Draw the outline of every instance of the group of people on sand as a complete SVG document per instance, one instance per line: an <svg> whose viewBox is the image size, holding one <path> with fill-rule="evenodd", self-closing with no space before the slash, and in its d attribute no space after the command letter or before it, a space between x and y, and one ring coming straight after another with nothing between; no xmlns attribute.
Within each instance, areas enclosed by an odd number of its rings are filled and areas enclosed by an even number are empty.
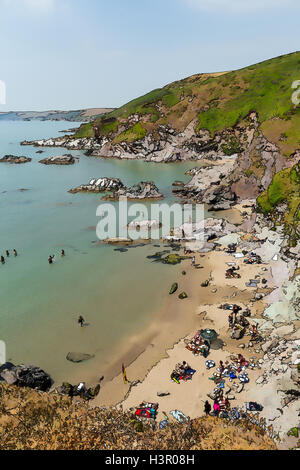
<svg viewBox="0 0 300 470"><path fill-rule="evenodd" d="M196 370L192 369L190 365L185 361L183 361L183 362L176 365L171 375L171 380L172 380L177 383L181 383L178 381L182 380L184 381L191 380Z"/></svg>
<svg viewBox="0 0 300 470"><path fill-rule="evenodd" d="M5 258L2 254L0 257L0 260L3 265L4 263L5 265ZM9 250L6 250L5 253L6 253L6 257L8 258L10 257L10 253ZM16 250L16 249L13 250L13 254L16 258L18 255L18 254Z"/></svg>
<svg viewBox="0 0 300 470"><path fill-rule="evenodd" d="M50 255L48 258L48 262L49 264L53 264L54 259L55 257L55 255ZM65 255L65 251L63 248L61 251L61 257L64 257Z"/></svg>

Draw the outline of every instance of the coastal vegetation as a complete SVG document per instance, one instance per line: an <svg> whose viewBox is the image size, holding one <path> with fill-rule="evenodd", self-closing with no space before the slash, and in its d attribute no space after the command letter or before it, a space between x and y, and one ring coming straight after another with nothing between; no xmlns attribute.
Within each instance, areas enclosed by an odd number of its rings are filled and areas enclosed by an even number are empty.
<svg viewBox="0 0 300 470"><path fill-rule="evenodd" d="M272 217L276 225L284 222L288 236L296 243L298 226L300 221L300 167L299 163L293 167L283 170L275 175L268 189L261 195L257 198L258 207L264 215ZM283 206L283 211L278 211L279 206Z"/></svg>
<svg viewBox="0 0 300 470"><path fill-rule="evenodd" d="M87 403L80 401L74 402L71 398L54 394L48 394L28 389L0 384L0 450L134 450L240 450L276 450L276 444L259 428L247 421L243 421L231 424L221 419L212 417L195 419L186 424L176 424L170 423L166 429L154 431L148 426L137 420L133 414L129 412L124 413L115 409L89 408Z"/></svg>

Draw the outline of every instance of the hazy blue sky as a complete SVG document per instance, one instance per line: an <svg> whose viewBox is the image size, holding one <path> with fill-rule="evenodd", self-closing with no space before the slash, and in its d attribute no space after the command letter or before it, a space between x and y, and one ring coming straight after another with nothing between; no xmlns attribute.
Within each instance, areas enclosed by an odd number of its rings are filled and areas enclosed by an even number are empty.
<svg viewBox="0 0 300 470"><path fill-rule="evenodd" d="M6 105L0 105L0 111L12 110L76 109L90 107L116 107L150 90L195 73L217 71L240 68L269 58L300 49L299 0L43 0L0 0L0 80L5 81L7 90Z"/></svg>

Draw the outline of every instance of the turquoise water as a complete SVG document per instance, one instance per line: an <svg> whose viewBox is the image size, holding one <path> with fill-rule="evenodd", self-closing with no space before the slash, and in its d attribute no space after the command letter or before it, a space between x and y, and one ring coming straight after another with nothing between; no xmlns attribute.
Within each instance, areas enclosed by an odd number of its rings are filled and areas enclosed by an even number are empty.
<svg viewBox="0 0 300 470"><path fill-rule="evenodd" d="M95 177L119 177L125 185L131 185L143 180L153 180L168 201L172 201L171 185L174 180L188 181L183 172L196 165L190 162L181 164L160 164L102 159L84 156L82 151L67 152L80 157L78 163L72 166L45 166L37 162L43 157L67 153L64 149L45 149L44 154L36 154L37 148L19 146L20 141L60 136L60 131L75 125L65 122L0 122L0 156L7 154L31 156L33 162L22 165L0 164L0 254L16 248L19 254L17 258L10 256L5 265L0 265L1 304L0 309L0 338L7 344L7 359L15 363L30 363L43 367L58 382L83 373L83 365L74 365L65 359L69 351L87 352L95 355L93 362L96 367L109 364L110 358L118 349L119 344L149 322L153 313L160 307L162 292L168 291L172 274L171 267L151 262L145 257L159 250L152 245L130 249L125 253L114 251L114 247L95 243L97 239L94 228L99 220L96 216L96 210L101 201L101 196L90 194L69 195L68 190ZM80 330L77 324L79 313L83 315L89 326ZM56 254L54 265L50 266L47 260L50 254ZM67 256L62 260L59 252L64 247Z"/></svg>

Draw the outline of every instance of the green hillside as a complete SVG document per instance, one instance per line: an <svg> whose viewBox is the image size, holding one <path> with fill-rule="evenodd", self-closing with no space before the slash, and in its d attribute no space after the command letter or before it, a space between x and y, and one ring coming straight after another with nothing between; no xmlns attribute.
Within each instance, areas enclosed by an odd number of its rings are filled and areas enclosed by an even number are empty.
<svg viewBox="0 0 300 470"><path fill-rule="evenodd" d="M92 133L90 125L83 125L75 137L87 135L110 136L118 142L128 141L128 134L131 141L143 138L146 133L153 132L160 124L167 124L178 130L182 130L193 120L197 121L196 130L208 129L213 136L215 132L234 126L248 116L251 111L257 111L263 133L273 142L278 144L284 154L290 156L300 145L300 139L298 131L300 122L300 108L295 106L291 101L293 81L300 79L300 51L291 54L278 57L240 70L217 74L199 74L170 84L163 88L155 90L126 104L118 109L93 122ZM135 114L139 115L140 128L137 133L132 125L128 121L128 117ZM118 130L125 126L127 130Z"/></svg>
<svg viewBox="0 0 300 470"><path fill-rule="evenodd" d="M231 129L238 124L243 127L252 111L258 114L259 129L269 142L275 143L284 159L289 159L300 147L300 106L295 106L292 101L292 83L300 78L300 51L262 62L239 70L221 73L195 75L170 84L131 101L118 109L97 119L92 123L81 126L74 137L108 137L113 144L125 142L130 143L143 139L150 132L154 139L160 139L160 135L155 131L162 125L168 125L178 131L182 131L193 121L196 134L205 129L209 131L212 139L217 132ZM292 170L285 170L276 175L269 189L259 198L259 206L265 214L275 214L280 201L286 201L288 212L280 219L285 222L289 234L292 239L297 238L297 228L299 224L299 178L294 178L296 168ZM250 167L244 171L243 176L250 177L253 173L259 181L265 172L265 162L262 161L260 153L252 150L250 157L253 161ZM221 146L225 155L240 153L240 143L232 133L227 145Z"/></svg>

